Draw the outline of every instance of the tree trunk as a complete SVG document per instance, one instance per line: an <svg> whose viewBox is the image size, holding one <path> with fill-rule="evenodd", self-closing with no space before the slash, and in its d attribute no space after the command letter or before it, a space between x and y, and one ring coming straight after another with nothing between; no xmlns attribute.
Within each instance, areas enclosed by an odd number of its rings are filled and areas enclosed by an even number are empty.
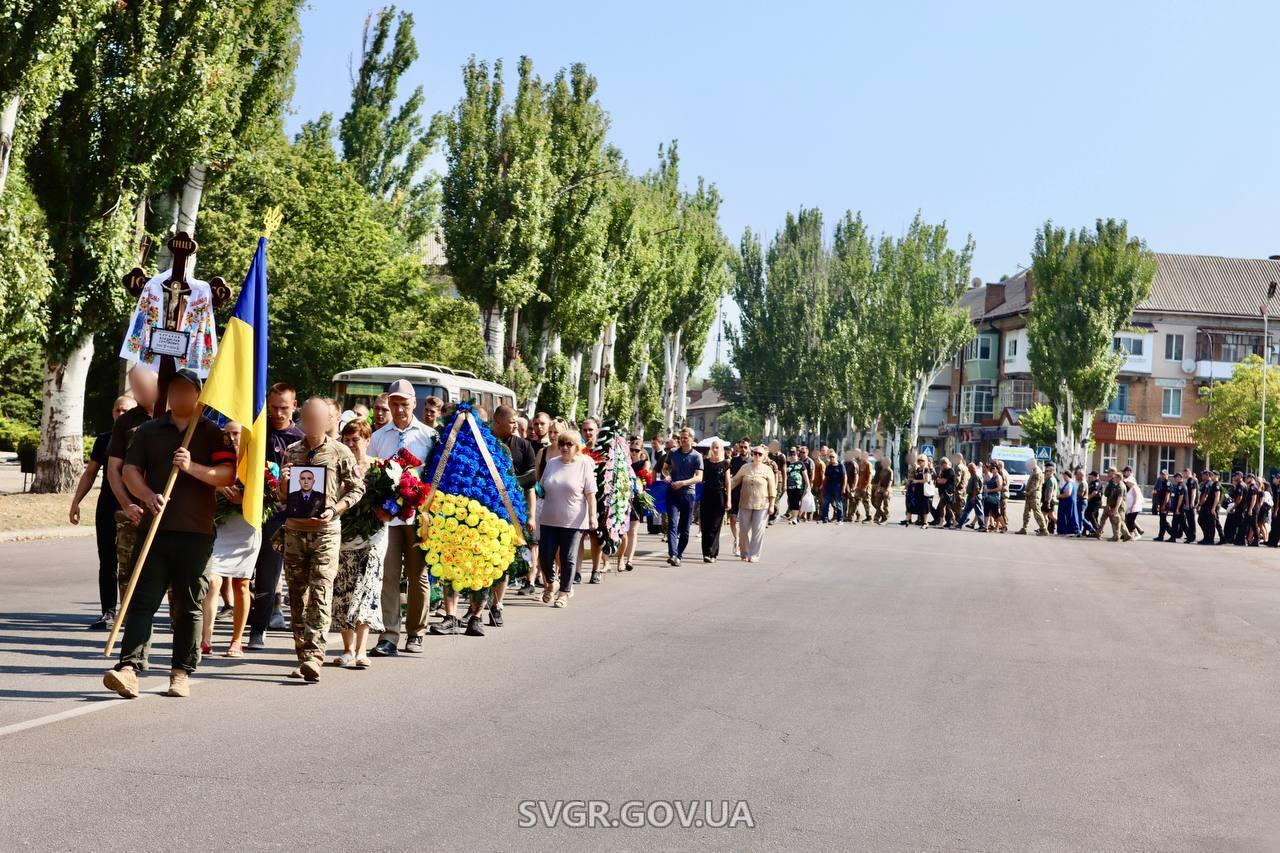
<svg viewBox="0 0 1280 853"><path fill-rule="evenodd" d="M169 239L176 231L180 208L180 193L165 193L160 195L154 206L156 212L160 220L166 224L157 253L157 269L162 270L170 267L172 263L172 253L167 244Z"/></svg>
<svg viewBox="0 0 1280 853"><path fill-rule="evenodd" d="M687 381L691 371L686 365L683 350L677 357L677 381L675 393L676 417L678 425L682 428L687 425L687 406L688 402Z"/></svg>
<svg viewBox="0 0 1280 853"><path fill-rule="evenodd" d="M902 472L900 467L902 431L901 426L895 426L892 437L891 458L891 462L896 482L902 482ZM887 439L886 444L890 444Z"/></svg>
<svg viewBox="0 0 1280 853"><path fill-rule="evenodd" d="M10 168L13 141L20 104L20 97L15 95L6 102L3 110L0 114L0 195L3 194Z"/></svg>
<svg viewBox="0 0 1280 853"><path fill-rule="evenodd" d="M916 379L911 419L908 436L908 447L918 448L920 424L923 408L927 397L929 382L929 376L922 379Z"/></svg>
<svg viewBox="0 0 1280 853"><path fill-rule="evenodd" d="M650 365L647 356L641 363L638 370L633 395L633 411L632 432L642 436L645 425L642 420L641 405L642 393L647 384Z"/></svg>
<svg viewBox="0 0 1280 853"><path fill-rule="evenodd" d="M588 391L587 413L588 417L599 419L603 397L603 373L604 333L603 329L591 348L591 358Z"/></svg>
<svg viewBox="0 0 1280 853"><path fill-rule="evenodd" d="M486 358L492 362L500 374L504 369L503 350L505 342L505 316L501 306L493 306L482 310L481 315L482 330L484 338Z"/></svg>
<svg viewBox="0 0 1280 853"><path fill-rule="evenodd" d="M94 348L92 335L84 335L65 359L57 360L46 357L42 395L43 399L39 449L32 491L40 493L62 493L70 491L75 487L84 466L83 424L85 392L88 371Z"/></svg>
<svg viewBox="0 0 1280 853"><path fill-rule="evenodd" d="M577 349L569 356L569 372L570 402L567 416L575 423L578 419L577 404L580 392L583 355L583 350Z"/></svg>
<svg viewBox="0 0 1280 853"><path fill-rule="evenodd" d="M676 405L675 400L676 369L679 356L681 331L664 335L663 342L664 368L664 379L662 391L663 426L665 436L669 435L673 429Z"/></svg>

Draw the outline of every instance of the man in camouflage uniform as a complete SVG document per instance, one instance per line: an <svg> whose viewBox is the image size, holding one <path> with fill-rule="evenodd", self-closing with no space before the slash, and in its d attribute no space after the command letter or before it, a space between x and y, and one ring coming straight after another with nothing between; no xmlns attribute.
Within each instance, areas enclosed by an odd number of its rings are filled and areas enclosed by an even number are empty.
<svg viewBox="0 0 1280 853"><path fill-rule="evenodd" d="M1003 461L996 460L997 473L1000 480L1000 526L1001 532L1007 532L1009 523L1008 506L1011 489L1010 477Z"/></svg>
<svg viewBox="0 0 1280 853"><path fill-rule="evenodd" d="M293 467L324 468L323 511L315 518L287 518L284 527L284 569L288 587L292 627L299 666L289 676L312 682L319 680L326 649L326 635L330 626L333 585L339 566L340 532L339 517L359 501L365 490L363 478L357 475L355 458L343 444L328 435L331 417L330 407L326 399L313 397L302 408L300 423L304 438L285 449L280 481L281 498L286 499Z"/></svg>
<svg viewBox="0 0 1280 853"><path fill-rule="evenodd" d="M872 521L873 516L870 498L870 492L873 472L871 464L865 451L857 451L856 476L854 484L850 521L860 521L864 523Z"/></svg>
<svg viewBox="0 0 1280 853"><path fill-rule="evenodd" d="M892 482L892 472L883 458L876 461L876 468L872 484L872 502L875 509L874 524L883 525L887 520L889 513L889 501Z"/></svg>
<svg viewBox="0 0 1280 853"><path fill-rule="evenodd" d="M1030 520L1034 519L1037 526L1036 535L1040 536L1047 535L1047 523L1041 505L1041 501L1044 483L1044 475L1038 463L1033 463L1024 490L1025 505L1022 526L1016 533L1023 535L1027 534Z"/></svg>
<svg viewBox="0 0 1280 853"><path fill-rule="evenodd" d="M1111 523L1112 535L1109 541L1131 540L1131 536L1127 528L1122 521L1125 490L1119 474L1114 468L1109 468L1107 483L1103 490L1104 502L1104 517L1103 526L1099 531L1099 536L1104 531L1107 523Z"/></svg>

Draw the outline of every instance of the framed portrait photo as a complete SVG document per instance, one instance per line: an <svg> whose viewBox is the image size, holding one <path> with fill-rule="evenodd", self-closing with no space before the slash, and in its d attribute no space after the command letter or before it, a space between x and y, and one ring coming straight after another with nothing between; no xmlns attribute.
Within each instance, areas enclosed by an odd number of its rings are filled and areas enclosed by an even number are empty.
<svg viewBox="0 0 1280 853"><path fill-rule="evenodd" d="M296 466L291 468L286 503L286 517L291 518L318 518L325 510L325 485L326 469L322 466Z"/></svg>

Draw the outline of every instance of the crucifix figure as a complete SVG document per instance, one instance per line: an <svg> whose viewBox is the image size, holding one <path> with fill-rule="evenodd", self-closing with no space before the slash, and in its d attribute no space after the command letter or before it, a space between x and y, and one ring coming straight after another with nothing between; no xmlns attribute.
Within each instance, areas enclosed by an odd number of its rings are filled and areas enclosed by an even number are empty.
<svg viewBox="0 0 1280 853"><path fill-rule="evenodd" d="M188 278L192 259L198 251L198 243L187 232L178 232L167 242L173 258L170 278L161 287L163 298L163 308L157 328L162 331L183 332L182 322L188 299L192 291ZM171 378L176 372L176 363L173 355L163 353L160 357L158 373L158 395L153 414L158 416L166 410L168 385ZM148 280L146 273L136 267L124 276L124 285L135 298L140 296ZM221 277L215 277L209 282L214 308L219 307L231 297L230 289Z"/></svg>

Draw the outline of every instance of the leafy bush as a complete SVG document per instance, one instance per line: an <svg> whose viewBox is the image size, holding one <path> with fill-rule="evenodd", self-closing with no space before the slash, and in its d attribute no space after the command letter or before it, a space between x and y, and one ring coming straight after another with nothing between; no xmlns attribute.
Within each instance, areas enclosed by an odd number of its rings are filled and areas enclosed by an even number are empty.
<svg viewBox="0 0 1280 853"><path fill-rule="evenodd" d="M37 447L39 442L39 434L37 430L18 422L0 417L0 450L9 451L18 451L23 441L27 440Z"/></svg>

